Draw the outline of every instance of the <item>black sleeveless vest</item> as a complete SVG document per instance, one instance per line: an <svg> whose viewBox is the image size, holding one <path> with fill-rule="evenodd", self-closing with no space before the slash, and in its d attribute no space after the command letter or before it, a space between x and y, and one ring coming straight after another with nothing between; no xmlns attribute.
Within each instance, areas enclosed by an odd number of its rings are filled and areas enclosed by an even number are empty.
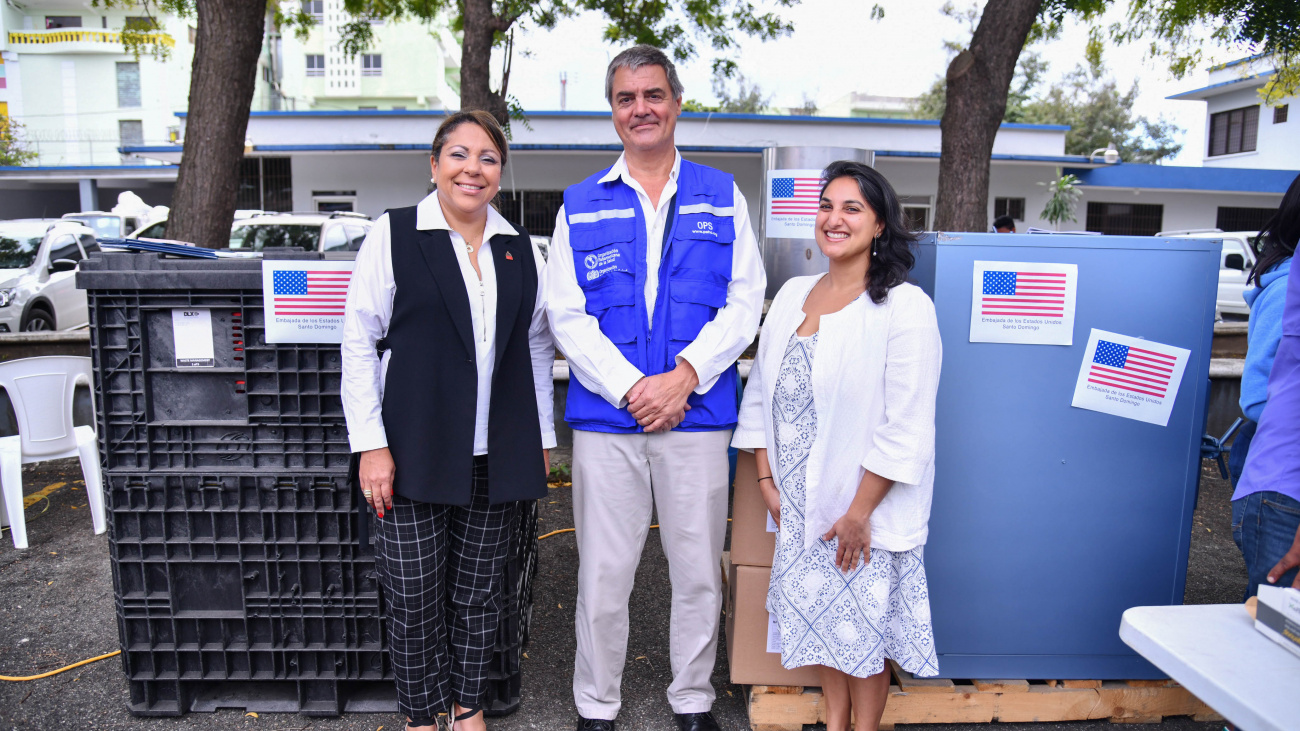
<svg viewBox="0 0 1300 731"><path fill-rule="evenodd" d="M385 340L391 352L382 407L383 422L396 467L394 492L412 500L440 504L469 505L477 397L477 374L469 298L450 238L445 230L416 230L416 207L388 210L395 289L392 316ZM526 232L515 236L497 235L490 240L498 286L496 346L488 430L488 490L491 504L543 497L547 489L528 335L539 280L530 238Z"/></svg>

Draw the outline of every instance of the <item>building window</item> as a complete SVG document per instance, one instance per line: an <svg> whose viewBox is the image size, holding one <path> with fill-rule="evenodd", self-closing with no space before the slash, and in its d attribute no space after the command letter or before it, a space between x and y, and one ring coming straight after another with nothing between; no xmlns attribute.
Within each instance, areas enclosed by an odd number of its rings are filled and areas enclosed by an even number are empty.
<svg viewBox="0 0 1300 731"><path fill-rule="evenodd" d="M1244 152L1255 151L1256 145L1259 111L1259 106L1248 107L1212 114L1210 120L1209 156L1214 156Z"/></svg>
<svg viewBox="0 0 1300 731"><path fill-rule="evenodd" d="M239 189L238 187L236 208L275 211L289 211L293 209L292 180L290 159L286 157L259 157L241 159Z"/></svg>
<svg viewBox="0 0 1300 731"><path fill-rule="evenodd" d="M130 31L145 32L152 31L158 28L157 24L153 18L146 16L133 16L125 18L124 29Z"/></svg>
<svg viewBox="0 0 1300 731"><path fill-rule="evenodd" d="M139 62L117 62L116 67L116 77L118 104L118 108L136 108L141 107L140 70Z"/></svg>
<svg viewBox="0 0 1300 731"><path fill-rule="evenodd" d="M82 18L79 16L45 16L46 29L77 28L82 28Z"/></svg>
<svg viewBox="0 0 1300 731"><path fill-rule="evenodd" d="M122 147L143 145L144 141L143 128L142 120L119 120L119 140Z"/></svg>
<svg viewBox="0 0 1300 731"><path fill-rule="evenodd" d="M302 0L301 5L302 13L311 16L318 22L323 20L324 12L324 0Z"/></svg>
<svg viewBox="0 0 1300 731"><path fill-rule="evenodd" d="M1020 221L1024 221L1025 198L995 198L994 217L1009 216L1014 219Z"/></svg>
<svg viewBox="0 0 1300 731"><path fill-rule="evenodd" d="M1279 124L1287 122L1289 105L1281 105L1273 108L1273 124Z"/></svg>
<svg viewBox="0 0 1300 731"><path fill-rule="evenodd" d="M378 106L358 106L358 111L378 111Z"/></svg>
<svg viewBox="0 0 1300 731"><path fill-rule="evenodd" d="M1278 210L1273 208L1221 207L1217 208L1216 227L1223 231L1258 231Z"/></svg>
<svg viewBox="0 0 1300 731"><path fill-rule="evenodd" d="M1162 230L1163 206L1158 204L1140 204L1089 202L1087 207L1086 230L1109 235L1125 235L1152 236Z"/></svg>
<svg viewBox="0 0 1300 731"><path fill-rule="evenodd" d="M310 77L315 76L325 76L325 59L324 55L316 54L308 54L306 57L306 75Z"/></svg>
<svg viewBox="0 0 1300 731"><path fill-rule="evenodd" d="M362 54L362 76L382 76L382 56L379 54Z"/></svg>

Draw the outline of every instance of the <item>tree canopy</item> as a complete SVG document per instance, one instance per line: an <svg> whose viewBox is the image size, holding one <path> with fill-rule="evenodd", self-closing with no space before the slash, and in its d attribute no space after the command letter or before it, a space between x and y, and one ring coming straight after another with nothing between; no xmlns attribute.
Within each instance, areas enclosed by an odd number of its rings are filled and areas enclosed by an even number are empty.
<svg viewBox="0 0 1300 731"><path fill-rule="evenodd" d="M1183 147L1176 139L1182 130L1163 119L1153 120L1132 112L1140 90L1136 82L1127 92L1121 92L1115 80L1110 78L1099 54L1089 53L1087 63L1079 65L1055 83L1043 88L1043 79L1049 66L1036 51L1022 55L1009 92L1003 121L1039 124L1067 125L1065 152L1072 155L1085 155L1113 144L1124 162L1153 163L1176 155ZM913 116L922 119L940 119L943 115L946 83L941 77L918 100Z"/></svg>

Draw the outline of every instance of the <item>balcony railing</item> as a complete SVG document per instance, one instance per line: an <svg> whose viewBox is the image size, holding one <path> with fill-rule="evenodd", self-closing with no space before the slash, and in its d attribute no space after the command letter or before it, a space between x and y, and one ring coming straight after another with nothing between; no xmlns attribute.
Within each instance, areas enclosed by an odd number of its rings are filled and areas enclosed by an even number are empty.
<svg viewBox="0 0 1300 731"><path fill-rule="evenodd" d="M9 31L7 41L11 44L22 44L43 45L67 43L111 44L122 45L122 32L102 30L72 29L54 29L42 31ZM138 37L144 44L159 44L170 48L175 46L174 38L165 33L138 33Z"/></svg>

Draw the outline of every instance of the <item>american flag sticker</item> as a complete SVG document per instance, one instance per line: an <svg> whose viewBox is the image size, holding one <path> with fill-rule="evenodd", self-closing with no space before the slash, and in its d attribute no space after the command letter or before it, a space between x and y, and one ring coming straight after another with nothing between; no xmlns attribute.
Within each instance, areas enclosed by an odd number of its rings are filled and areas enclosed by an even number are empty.
<svg viewBox="0 0 1300 731"><path fill-rule="evenodd" d="M975 261L972 285L972 300L970 342L1072 345L1073 340L1074 319L1078 274L1078 266L1073 264Z"/></svg>
<svg viewBox="0 0 1300 731"><path fill-rule="evenodd" d="M815 239L814 226L819 207L821 188L821 169L786 169L768 171L765 201L765 236L773 238Z"/></svg>
<svg viewBox="0 0 1300 731"><path fill-rule="evenodd" d="M1085 353L1072 402L1073 406L1164 426L1167 425L1190 353L1187 349L1093 329Z"/></svg>
<svg viewBox="0 0 1300 731"><path fill-rule="evenodd" d="M351 261L307 261L263 260L263 304L267 343L341 343L343 321L353 265Z"/></svg>

